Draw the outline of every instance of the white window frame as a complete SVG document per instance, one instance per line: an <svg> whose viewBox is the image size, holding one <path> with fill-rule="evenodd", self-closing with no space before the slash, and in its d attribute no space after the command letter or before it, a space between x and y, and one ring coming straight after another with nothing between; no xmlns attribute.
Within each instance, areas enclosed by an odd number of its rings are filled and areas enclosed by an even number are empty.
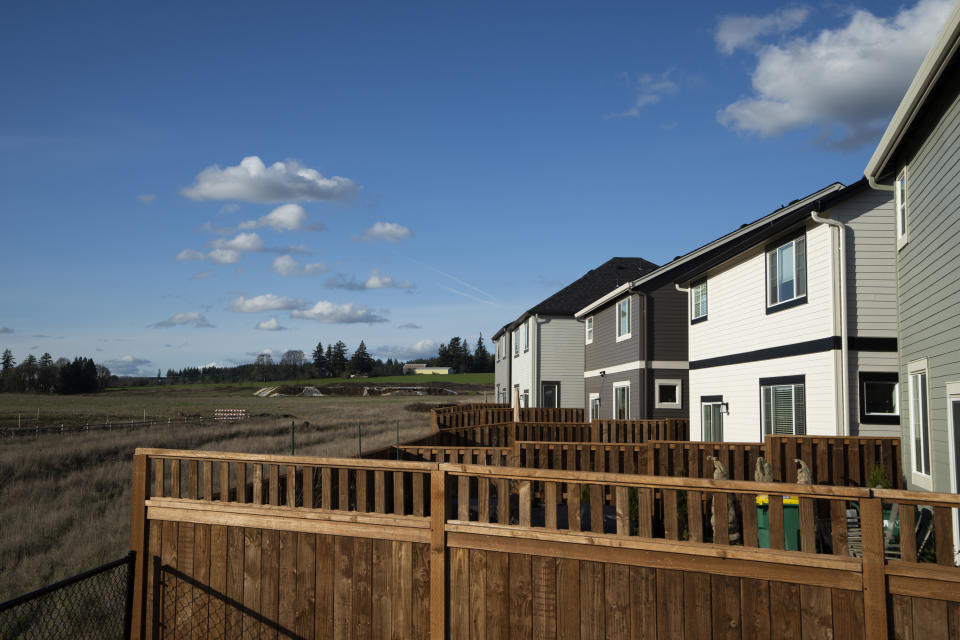
<svg viewBox="0 0 960 640"><path fill-rule="evenodd" d="M957 467L955 433L955 428L953 408L954 403L960 402L960 381L946 382L946 399L950 476L950 492L957 492ZM954 565L960 564L960 510L952 508L952 514L954 533Z"/></svg>
<svg viewBox="0 0 960 640"><path fill-rule="evenodd" d="M656 379L654 392L655 408L660 409L682 409L682 379ZM676 387L676 394L677 402L673 403L661 403L659 397L659 389L663 386L672 386Z"/></svg>
<svg viewBox="0 0 960 640"><path fill-rule="evenodd" d="M773 422L773 417L771 417L771 430L768 434L766 430L767 415L765 411L764 402L765 390L771 389L771 410L774 397L775 389L787 387L791 387L791 397L790 401L791 411L791 434L784 435L807 435L808 431L806 418L808 397L805 378L803 382L773 382L766 384L761 384L760 389L761 431L765 439L766 435L783 435L776 432ZM797 409L797 387L803 388L803 433L797 433L798 420Z"/></svg>
<svg viewBox="0 0 960 640"><path fill-rule="evenodd" d="M691 303L691 321L695 322L698 321L706 320L708 316L708 298L707 279L690 287ZM697 293L702 287L701 299L702 303L701 307L702 313L698 314L697 297Z"/></svg>
<svg viewBox="0 0 960 640"><path fill-rule="evenodd" d="M908 377L908 402L909 412L908 419L910 430L910 445L911 449L910 464L912 479L915 484L928 490L932 490L932 452L930 448L930 422L929 418L930 398L930 379L927 359L923 358L909 363L907 367ZM915 401L915 389L919 381L919 376L924 376L926 391L924 402L927 411L923 411L924 407L917 407ZM921 461L918 469L916 448L917 436L914 417L926 423L926 433L920 432L921 446ZM926 450L926 458L928 465L927 472L924 472L922 458L924 446Z"/></svg>
<svg viewBox="0 0 960 640"><path fill-rule="evenodd" d="M615 306L615 312L614 316L616 336L616 342L620 342L631 338L632 334L632 307L631 298L627 297L617 302ZM621 305L626 305L626 319L627 329L625 333L621 333L621 326L620 322L621 310Z"/></svg>
<svg viewBox="0 0 960 640"><path fill-rule="evenodd" d="M618 382L612 384L612 389L613 398L612 403L613 412L612 415L613 419L631 419L630 394L630 387L631 385L629 381ZM625 418L618 418L619 409L617 399L617 391L624 388L626 389L625 399L626 405Z"/></svg>
<svg viewBox="0 0 960 640"><path fill-rule="evenodd" d="M898 250L902 249L909 241L908 206L909 198L909 194L907 174L907 167L904 167L894 183L894 195L897 241L897 246Z"/></svg>
<svg viewBox="0 0 960 640"><path fill-rule="evenodd" d="M513 340L514 344L513 355L515 358L519 356L519 328L516 328L513 332Z"/></svg>
<svg viewBox="0 0 960 640"><path fill-rule="evenodd" d="M707 402L701 401L700 406L701 436L701 441L718 442L722 442L724 434L723 433L723 401L721 400ZM712 412L713 407L718 407L717 413L720 418L720 439L718 440L714 438L707 440L707 435L705 432L705 427L703 417L705 407L710 407Z"/></svg>
<svg viewBox="0 0 960 640"><path fill-rule="evenodd" d="M768 247L764 252L765 268L765 278L764 285L767 313L798 304L804 303L808 296L808 257L809 249L804 228L798 234ZM771 300L771 266L770 268L771 258L776 261L778 276L780 272L780 251L788 245L792 245L793 269L793 294L790 298L779 299L779 286L776 287L778 299L775 301ZM799 239L803 240L804 253L803 260L803 294L799 293L800 274L798 269L797 244Z"/></svg>
<svg viewBox="0 0 960 640"><path fill-rule="evenodd" d="M523 328L524 344L524 352L529 351L529 332L530 320L524 322Z"/></svg>
<svg viewBox="0 0 960 640"><path fill-rule="evenodd" d="M596 402L597 404L597 412L596 419L600 418L600 393L590 393L588 397L588 416L591 421L595 419L593 413L593 403Z"/></svg>
<svg viewBox="0 0 960 640"><path fill-rule="evenodd" d="M588 316L585 321L585 344L592 344L594 335L594 316Z"/></svg>

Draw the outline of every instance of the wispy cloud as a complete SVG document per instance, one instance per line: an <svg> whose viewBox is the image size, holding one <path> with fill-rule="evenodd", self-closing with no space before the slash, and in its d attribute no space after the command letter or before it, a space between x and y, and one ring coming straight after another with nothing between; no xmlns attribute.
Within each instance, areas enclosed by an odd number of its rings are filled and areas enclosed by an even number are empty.
<svg viewBox="0 0 960 640"><path fill-rule="evenodd" d="M154 202L156 198L156 194L142 194L138 195L138 199L145 205L150 205Z"/></svg>
<svg viewBox="0 0 960 640"><path fill-rule="evenodd" d="M194 274L189 278L192 280L199 280L208 279L213 276L213 272L209 270L204 270Z"/></svg>
<svg viewBox="0 0 960 640"><path fill-rule="evenodd" d="M349 277L343 274L338 274L326 280L325 287L333 289L340 289L357 291L366 290L391 288L406 289L412 289L416 286L406 279L402 281L396 281L392 276L381 276L378 270L374 269L368 279L362 282L353 277Z"/></svg>
<svg viewBox="0 0 960 640"><path fill-rule="evenodd" d="M192 249L182 249L174 258L179 261L202 261L205 257L203 253L199 251Z"/></svg>
<svg viewBox="0 0 960 640"><path fill-rule="evenodd" d="M211 324L204 315L197 312L185 312L176 314L165 320L157 322L148 326L148 328L169 328L179 326L191 326L195 328L212 328L216 325Z"/></svg>
<svg viewBox="0 0 960 640"><path fill-rule="evenodd" d="M219 210L219 214L227 214L234 213L240 210L240 206L234 203L230 203L222 206Z"/></svg>
<svg viewBox="0 0 960 640"><path fill-rule="evenodd" d="M275 310L292 310L303 309L306 305L305 300L288 297L274 295L269 293L248 298L241 295L233 299L228 307L230 311L241 313L251 313Z"/></svg>
<svg viewBox="0 0 960 640"><path fill-rule="evenodd" d="M666 71L659 75L645 74L638 77L636 85L637 95L633 105L625 111L618 113L607 115L606 118L638 117L642 109L646 106L660 102L664 97L676 93L679 87L675 81L671 79L671 71Z"/></svg>
<svg viewBox="0 0 960 640"><path fill-rule="evenodd" d="M244 158L239 165L222 168L215 164L199 172L193 186L182 189L182 194L193 200L232 200L265 203L288 201L303 201L345 199L355 194L358 188L354 182L347 178L337 176L325 177L317 170L303 166L295 160L274 163L268 167L257 155Z"/></svg>
<svg viewBox="0 0 960 640"><path fill-rule="evenodd" d="M154 373L152 362L148 359L140 358L129 355L125 355L117 359L104 361L102 364L108 368L114 375L149 375Z"/></svg>
<svg viewBox="0 0 960 640"><path fill-rule="evenodd" d="M805 7L796 7L792 8L782 8L774 13L763 16L737 16L729 15L720 17L715 34L715 38L718 49L726 54L732 54L737 48L750 48L756 46L758 39L765 36L785 34L798 29L808 18L811 9Z"/></svg>
<svg viewBox="0 0 960 640"><path fill-rule="evenodd" d="M316 275L328 271L327 267L322 262L318 262L302 265L290 255L282 255L274 259L270 269L284 277Z"/></svg>
<svg viewBox="0 0 960 640"><path fill-rule="evenodd" d="M875 141L883 130L953 6L953 0L920 0L912 7L903 9L889 18L879 17L866 10L855 10L845 25L835 29L824 29L814 36L796 38L786 43L761 47L757 53L757 65L751 76L754 95L732 103L716 114L720 123L735 131L769 137L812 126L818 128L817 141L824 146L849 151Z"/></svg>
<svg viewBox="0 0 960 640"><path fill-rule="evenodd" d="M413 236L411 229L399 224L390 222L376 222L373 226L369 228L361 235L352 237L356 241L361 241L372 242L380 240L396 243Z"/></svg>
<svg viewBox="0 0 960 640"><path fill-rule="evenodd" d="M433 340L425 339L409 345L383 345L373 348L372 351L377 357L405 360L428 358L437 354L438 344Z"/></svg>
<svg viewBox="0 0 960 640"><path fill-rule="evenodd" d="M15 332L13 328L8 327L4 326L0 326L0 334L11 334Z"/></svg>
<svg viewBox="0 0 960 640"><path fill-rule="evenodd" d="M399 329L419 329L423 328L419 325L411 322L403 324L396 327Z"/></svg>
<svg viewBox="0 0 960 640"><path fill-rule="evenodd" d="M314 320L322 323L333 324L374 323L387 322L386 318L376 313L367 307L353 303L336 304L328 301L318 301L314 306L308 309L291 311L291 317Z"/></svg>

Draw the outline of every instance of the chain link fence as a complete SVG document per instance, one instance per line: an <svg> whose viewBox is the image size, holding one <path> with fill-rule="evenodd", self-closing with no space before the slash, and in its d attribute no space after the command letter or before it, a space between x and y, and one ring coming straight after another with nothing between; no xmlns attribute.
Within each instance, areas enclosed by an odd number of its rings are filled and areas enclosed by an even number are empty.
<svg viewBox="0 0 960 640"><path fill-rule="evenodd" d="M122 558L1 604L0 609L0 638L7 640L54 639L120 639L129 637L134 561L132 553Z"/></svg>

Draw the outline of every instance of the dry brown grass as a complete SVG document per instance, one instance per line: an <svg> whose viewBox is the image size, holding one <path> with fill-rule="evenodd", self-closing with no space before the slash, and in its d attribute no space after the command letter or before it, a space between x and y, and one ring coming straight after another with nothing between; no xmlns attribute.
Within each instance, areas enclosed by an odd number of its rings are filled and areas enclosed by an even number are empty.
<svg viewBox="0 0 960 640"><path fill-rule="evenodd" d="M129 548L132 455L136 447L146 447L285 454L290 452L290 418L275 417L231 425L159 426L152 429L41 436L37 438L7 438L0 445L0 602L122 556ZM282 416L288 406L296 411L296 454L330 457L356 456L358 421L362 427L364 451L394 444L396 424L399 420L401 443L429 433L429 413L403 409L419 399L382 397L360 398L327 397L318 399L290 398L268 407Z"/></svg>

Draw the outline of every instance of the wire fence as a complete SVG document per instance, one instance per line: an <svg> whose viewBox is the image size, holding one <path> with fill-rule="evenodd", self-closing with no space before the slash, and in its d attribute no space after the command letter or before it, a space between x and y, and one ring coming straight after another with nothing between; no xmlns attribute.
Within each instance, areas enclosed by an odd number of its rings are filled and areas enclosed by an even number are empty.
<svg viewBox="0 0 960 640"><path fill-rule="evenodd" d="M222 422L210 417L195 416L186 418L149 418L145 420L134 420L110 422L95 424L86 423L80 424L37 425L28 427L0 426L0 438L9 437L37 437L41 435L75 433L101 431L115 431L157 427L170 427L196 424L197 425L211 424Z"/></svg>
<svg viewBox="0 0 960 640"><path fill-rule="evenodd" d="M129 638L133 584L134 554L130 553L125 557L0 604L0 638L23 640L37 639L114 638Z"/></svg>

